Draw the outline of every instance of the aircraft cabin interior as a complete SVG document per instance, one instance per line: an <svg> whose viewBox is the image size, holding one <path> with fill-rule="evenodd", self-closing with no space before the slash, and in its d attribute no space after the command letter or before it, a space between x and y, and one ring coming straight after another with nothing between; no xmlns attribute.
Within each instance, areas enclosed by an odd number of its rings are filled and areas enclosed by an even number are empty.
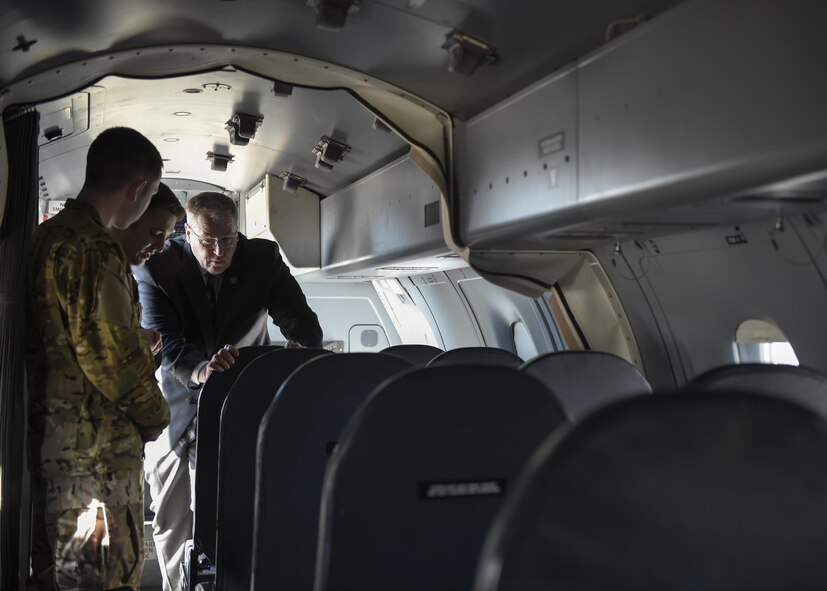
<svg viewBox="0 0 827 591"><path fill-rule="evenodd" d="M323 327L324 349L291 350L275 323L268 326L274 346L243 351L237 369L207 381L199 395L194 531L183 568L186 591L399 589L500 590L611 588L822 588L827 582L818 550L827 542L827 470L827 77L825 73L827 4L806 0L517 0L82 0L75 2L0 0L0 484L0 589L24 589L29 570L30 506L26 448L24 277L32 232L81 190L88 147L104 129L125 125L145 135L163 156L163 180L183 204L202 191L222 192L236 202L242 235L275 242ZM147 501L142 589L162 590Z"/></svg>

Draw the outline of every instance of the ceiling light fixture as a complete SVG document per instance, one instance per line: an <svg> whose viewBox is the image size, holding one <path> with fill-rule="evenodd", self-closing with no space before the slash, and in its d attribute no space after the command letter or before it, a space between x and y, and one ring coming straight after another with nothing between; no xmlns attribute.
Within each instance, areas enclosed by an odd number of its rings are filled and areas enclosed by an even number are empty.
<svg viewBox="0 0 827 591"><path fill-rule="evenodd" d="M173 137L168 137L163 139L163 141L172 143L180 141L179 140L179 138Z"/></svg>
<svg viewBox="0 0 827 591"><path fill-rule="evenodd" d="M179 112L174 112L173 115L180 117L184 117L192 115L191 114L191 112L181 111L177 111Z"/></svg>

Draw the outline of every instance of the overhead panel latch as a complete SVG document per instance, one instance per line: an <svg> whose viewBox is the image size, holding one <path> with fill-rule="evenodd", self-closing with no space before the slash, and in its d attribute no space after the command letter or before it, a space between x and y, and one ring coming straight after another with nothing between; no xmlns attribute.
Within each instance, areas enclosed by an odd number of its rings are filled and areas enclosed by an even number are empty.
<svg viewBox="0 0 827 591"><path fill-rule="evenodd" d="M290 193L294 193L302 186L306 185L306 179L298 175L285 171L280 176L283 180L283 191Z"/></svg>
<svg viewBox="0 0 827 591"><path fill-rule="evenodd" d="M327 136L323 136L312 151L316 156L315 167L325 171L330 171L336 163L340 162L351 149L351 147L343 143L337 141Z"/></svg>
<svg viewBox="0 0 827 591"><path fill-rule="evenodd" d="M227 123L225 128L228 130L230 143L234 145L247 145L250 140L254 138L257 131L263 121L263 117L241 113L235 113Z"/></svg>
<svg viewBox="0 0 827 591"><path fill-rule="evenodd" d="M447 50L449 55L448 70L453 73L466 77L470 76L480 67L498 60L499 56L494 48L485 42L460 31L454 30L446 36L445 41L441 47Z"/></svg>
<svg viewBox="0 0 827 591"><path fill-rule="evenodd" d="M211 161L211 169L215 171L219 171L223 172L227 170L228 164L234 160L234 156L230 154L220 154L212 152L207 152L207 159Z"/></svg>

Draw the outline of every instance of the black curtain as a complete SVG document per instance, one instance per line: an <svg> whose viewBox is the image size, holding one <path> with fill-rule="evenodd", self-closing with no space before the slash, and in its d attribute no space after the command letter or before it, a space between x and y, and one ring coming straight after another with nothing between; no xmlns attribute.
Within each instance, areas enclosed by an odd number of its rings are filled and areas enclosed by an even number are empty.
<svg viewBox="0 0 827 591"><path fill-rule="evenodd" d="M28 562L28 527L29 505L23 482L28 475L24 465L25 433L24 337L24 277L26 252L36 220L38 192L38 149L39 115L34 107L6 109L3 118L7 152L0 157L8 159L8 183L4 215L0 229L0 474L2 478L0 504L0 589L11 591L20 587L21 566Z"/></svg>

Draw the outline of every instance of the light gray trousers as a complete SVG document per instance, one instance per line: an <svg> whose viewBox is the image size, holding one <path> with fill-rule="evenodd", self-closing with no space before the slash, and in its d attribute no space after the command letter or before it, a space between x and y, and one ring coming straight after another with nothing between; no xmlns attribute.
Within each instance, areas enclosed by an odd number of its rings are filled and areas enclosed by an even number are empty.
<svg viewBox="0 0 827 591"><path fill-rule="evenodd" d="M145 448L146 456L144 466L146 479L149 485L152 501L150 507L155 514L153 521L153 535L159 564L163 580L164 591L179 591L181 587L181 579L180 566L184 558L185 544L193 536L194 477L195 443L189 445L187 457L180 457L170 448L167 438L162 434L158 441L147 444Z"/></svg>

